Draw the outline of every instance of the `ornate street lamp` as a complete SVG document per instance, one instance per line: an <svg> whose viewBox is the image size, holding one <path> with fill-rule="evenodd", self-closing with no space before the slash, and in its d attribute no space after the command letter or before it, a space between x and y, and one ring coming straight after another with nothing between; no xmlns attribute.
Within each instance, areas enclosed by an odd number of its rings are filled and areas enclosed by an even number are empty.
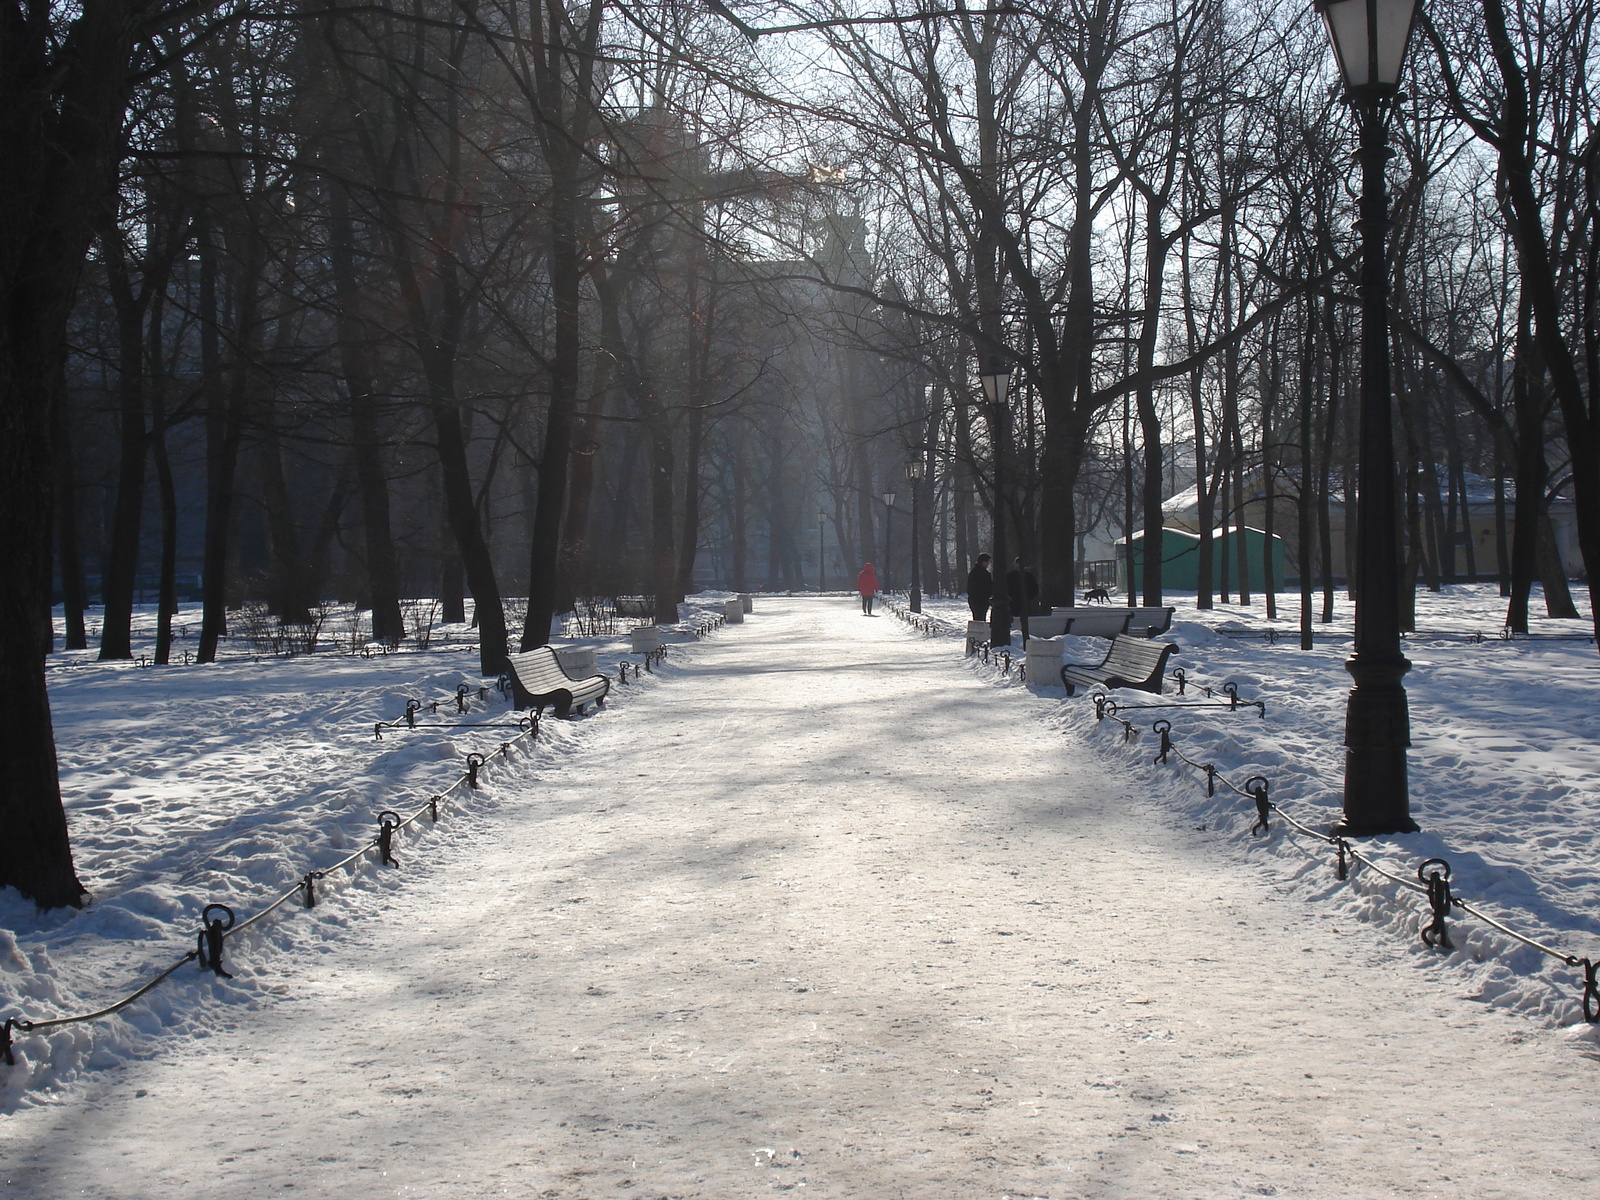
<svg viewBox="0 0 1600 1200"><path fill-rule="evenodd" d="M919 456L908 460L905 465L905 473L910 486L912 501L911 556L909 608L912 613L922 612L921 601L920 555L919 550L921 534L919 501L921 486L926 464Z"/></svg>
<svg viewBox="0 0 1600 1200"><path fill-rule="evenodd" d="M890 591L888 574L892 557L892 519L896 497L896 492L884 492L880 498L886 506L885 529L886 546L881 579L881 590L886 593Z"/></svg>
<svg viewBox="0 0 1600 1200"><path fill-rule="evenodd" d="M1410 743L1408 700L1402 680L1411 665L1400 650L1400 571L1391 408L1387 277L1385 246L1388 221L1385 176L1387 128L1399 95L1398 87L1418 0L1317 0L1338 60L1348 100L1358 119L1362 190L1357 228L1361 236L1362 367L1355 545L1356 586L1354 651L1346 666L1354 682L1348 698L1345 743L1347 747L1343 815L1333 830L1343 835L1371 835L1417 831L1409 811L1406 750Z"/></svg>
<svg viewBox="0 0 1600 1200"><path fill-rule="evenodd" d="M1010 371L996 356L991 356L988 367L978 375L990 413L989 426L993 436L994 482L992 557L996 577L990 618L991 622L990 646L995 647L1011 645L1011 617L1008 597L1001 573L1008 561L1005 542L1004 452L1008 411L1007 398Z"/></svg>

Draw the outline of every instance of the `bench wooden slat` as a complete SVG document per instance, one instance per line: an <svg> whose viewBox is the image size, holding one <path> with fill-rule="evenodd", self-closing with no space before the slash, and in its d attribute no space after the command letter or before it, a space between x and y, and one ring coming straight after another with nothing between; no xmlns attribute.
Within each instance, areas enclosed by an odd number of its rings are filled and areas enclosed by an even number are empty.
<svg viewBox="0 0 1600 1200"><path fill-rule="evenodd" d="M1062 669L1062 681L1069 695L1075 694L1076 686L1102 686L1110 688L1130 688L1159 694L1162 690L1165 662L1178 648L1172 643L1160 643L1135 636L1117 635L1100 664L1065 664Z"/></svg>
<svg viewBox="0 0 1600 1200"><path fill-rule="evenodd" d="M1077 636L1092 636L1115 638L1127 630L1130 610L1106 609L1102 610L1079 610L1069 617L1065 632Z"/></svg>
<svg viewBox="0 0 1600 1200"><path fill-rule="evenodd" d="M1110 638L1120 633L1125 633L1143 638L1156 636L1170 629L1175 610L1172 606L1150 607L1092 606L1085 605L1076 607L1053 607L1049 618L1039 618L1053 622L1064 618L1066 623L1063 631L1077 636L1097 636Z"/></svg>
<svg viewBox="0 0 1600 1200"><path fill-rule="evenodd" d="M534 706L541 712L546 705L554 705L557 716L566 717L575 704L580 714L590 701L602 707L610 686L610 678L601 673L582 679L574 679L565 673L551 646L542 646L530 651L507 655L508 670L513 686L513 698L516 709L523 710Z"/></svg>

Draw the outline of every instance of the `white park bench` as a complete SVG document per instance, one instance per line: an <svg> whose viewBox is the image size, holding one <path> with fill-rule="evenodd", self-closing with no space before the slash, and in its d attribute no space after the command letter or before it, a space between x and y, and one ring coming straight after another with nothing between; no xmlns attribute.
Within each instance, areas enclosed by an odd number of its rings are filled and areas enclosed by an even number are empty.
<svg viewBox="0 0 1600 1200"><path fill-rule="evenodd" d="M567 717L575 705L580 714L590 702L602 707L610 686L610 678L601 673L576 679L566 674L551 646L542 646L527 652L508 654L508 672L512 683L514 707L520 711L534 706L540 713L548 705L554 706L557 717Z"/></svg>

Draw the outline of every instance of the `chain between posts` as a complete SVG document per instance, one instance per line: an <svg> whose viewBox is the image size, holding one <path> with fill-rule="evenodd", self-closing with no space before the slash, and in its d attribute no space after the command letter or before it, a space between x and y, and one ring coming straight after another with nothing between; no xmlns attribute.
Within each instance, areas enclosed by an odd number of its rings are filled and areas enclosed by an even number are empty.
<svg viewBox="0 0 1600 1200"><path fill-rule="evenodd" d="M295 898L308 908L316 906L315 882L346 868L375 849L379 851L380 861L398 866L389 852L393 836L426 815L436 822L439 818L439 805L477 773L469 770L405 819L389 809L379 814L380 827L377 836L334 864L302 875L290 888L248 919L240 921L231 907L218 903L207 904L201 914L201 926L189 951L118 1001L93 1011L37 1020L10 1014L0 1024L0 1060L11 1067L16 1065L14 1045L16 1032L38 1032L65 1025L89 1022L111 1016L139 1000L191 961L222 978L234 978L222 965L225 940L241 933ZM489 755L468 755L469 764L474 759L479 772L493 758L508 756L514 742L537 734L536 722Z"/></svg>
<svg viewBox="0 0 1600 1200"><path fill-rule="evenodd" d="M936 636L944 630L941 623L929 614L913 613L890 600L885 600L884 606L889 612L903 623L921 632L924 637Z"/></svg>
<svg viewBox="0 0 1600 1200"><path fill-rule="evenodd" d="M1242 708L1258 710L1258 718L1264 718L1265 705L1263 700L1241 700L1237 698L1235 684L1235 691L1229 702L1191 701L1184 702L1132 703L1119 702L1108 697L1102 692L1093 693L1092 700L1095 705L1097 720L1123 711L1189 708L1201 708L1220 709L1224 711L1236 711Z"/></svg>
<svg viewBox="0 0 1600 1200"><path fill-rule="evenodd" d="M1256 708L1259 718L1265 718L1265 701L1258 699L1241 699L1238 694L1238 684L1233 681L1228 681L1216 688L1196 683L1193 685L1210 701L1218 692L1227 697L1226 703L1218 701L1211 705L1193 701L1181 704L1166 703L1142 705L1124 705L1125 708L1225 707L1231 711L1241 707ZM1178 696L1186 695L1190 682L1183 667L1172 669L1168 676L1178 684Z"/></svg>
<svg viewBox="0 0 1600 1200"><path fill-rule="evenodd" d="M375 849L381 864L399 866L392 854L393 837L427 815L432 823L440 821L440 804L463 786L477 790L482 770L496 757L509 757L513 745L523 739L538 740L539 714L530 714L511 725L455 723L473 728L516 728L517 735L490 754L473 753L466 756L466 769L456 780L406 818L389 809L379 814L379 831L374 838L331 865L302 874L293 885L249 918L239 921L231 908L220 903L205 906L194 948L116 1002L93 1011L31 1021L19 1015L6 1016L0 1023L0 1061L15 1066L15 1032L32 1032L109 1017L139 1000L185 965L194 961L220 977L233 978L223 967L223 947L226 939L244 932L295 898L307 909L317 904L316 882L349 867ZM415 717L424 707L422 700L408 699L405 714L395 722L378 722L376 732L380 739L384 728L421 728ZM478 686L479 700L487 700L491 685L509 699L512 690L509 676L501 675L495 684ZM459 714L467 710L472 685L459 684L452 698ZM667 645L645 654L643 668L647 670L667 657ZM707 624L713 629L724 623L721 617ZM433 702L432 711L437 712L440 702ZM640 666L633 666L635 680Z"/></svg>
<svg viewBox="0 0 1600 1200"><path fill-rule="evenodd" d="M1264 776L1252 776L1241 788L1222 773L1214 763L1199 762L1187 756L1173 741L1171 721L1159 719L1150 726L1161 740L1153 765L1167 764L1172 756L1203 774L1208 797L1216 796L1218 783L1256 806L1256 819L1251 832L1270 835L1269 816L1274 813L1295 831L1331 845L1335 853L1335 872L1341 882L1349 879L1358 865L1395 885L1430 896L1427 878L1408 879L1388 869L1341 836L1313 829L1270 798L1270 783ZM1582 1011L1586 1022L1600 1025L1600 956L1589 958L1568 954L1520 933L1488 915L1448 888L1449 864L1442 859L1423 864L1443 867L1436 889L1446 907L1469 914L1508 937L1582 972ZM1189 679L1181 667L1170 672L1180 696L1192 685L1209 701L1220 693L1228 699L1211 704L1121 704L1095 693L1097 719L1111 718L1122 726L1125 744L1137 735L1131 723L1116 714L1133 709L1200 707L1235 709L1256 708L1259 718L1264 718L1265 702L1239 698L1235 682L1212 688ZM1444 950L1453 950L1443 918L1429 896L1433 915L1423 930L1425 944ZM1010 652L968 640L967 655L977 655L985 665L995 663L1009 674ZM1545 640L1594 640L1592 635L1548 635Z"/></svg>
<svg viewBox="0 0 1600 1200"><path fill-rule="evenodd" d="M1269 782L1264 776L1253 776L1240 788L1212 765L1191 759L1173 742L1171 721L1159 719L1150 726L1160 738L1160 749L1152 765L1166 764L1172 756L1205 774L1208 796L1215 796L1217 782L1255 804L1257 817L1250 832L1271 834L1267 819L1271 813L1302 834L1331 846L1336 853L1335 872L1340 882L1348 879L1357 865L1401 887L1420 893L1429 901L1429 918L1420 928L1420 940L1430 948L1451 952L1457 948L1450 938L1446 919L1453 909L1466 913L1514 940L1582 972L1582 1011L1586 1022L1600 1025L1600 960L1571 955L1514 930L1454 893L1450 886L1451 865L1443 858L1431 858L1418 865L1415 879L1404 878L1357 848L1344 837L1314 829L1270 799Z"/></svg>

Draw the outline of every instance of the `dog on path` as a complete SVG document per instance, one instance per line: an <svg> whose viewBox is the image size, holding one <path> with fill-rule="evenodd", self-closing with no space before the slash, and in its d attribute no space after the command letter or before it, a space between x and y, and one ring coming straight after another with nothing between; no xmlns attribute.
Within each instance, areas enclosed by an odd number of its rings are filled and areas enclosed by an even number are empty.
<svg viewBox="0 0 1600 1200"><path fill-rule="evenodd" d="M1110 599L1108 588L1102 586L1090 589L1085 592L1083 599L1085 603L1095 602L1108 603Z"/></svg>

